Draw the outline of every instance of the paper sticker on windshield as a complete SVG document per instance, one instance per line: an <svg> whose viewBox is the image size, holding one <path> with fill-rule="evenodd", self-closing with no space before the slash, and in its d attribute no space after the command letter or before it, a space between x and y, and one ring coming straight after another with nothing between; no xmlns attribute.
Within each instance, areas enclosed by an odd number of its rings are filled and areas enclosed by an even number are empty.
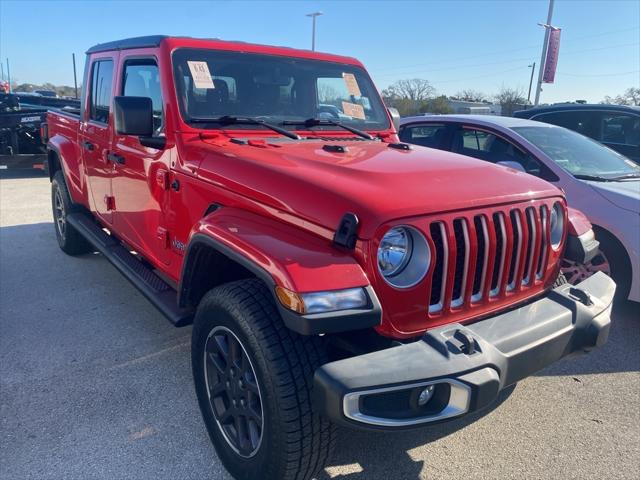
<svg viewBox="0 0 640 480"><path fill-rule="evenodd" d="M358 84L354 74L350 73L343 73L343 78L347 88L348 94L355 96L361 96L361 92Z"/></svg>
<svg viewBox="0 0 640 480"><path fill-rule="evenodd" d="M195 87L201 89L214 89L215 87L210 73L208 67L207 63L202 61L187 61Z"/></svg>
<svg viewBox="0 0 640 480"><path fill-rule="evenodd" d="M348 102L342 101L342 105L344 114L351 117L360 119L365 120L365 114L364 109L361 105Z"/></svg>

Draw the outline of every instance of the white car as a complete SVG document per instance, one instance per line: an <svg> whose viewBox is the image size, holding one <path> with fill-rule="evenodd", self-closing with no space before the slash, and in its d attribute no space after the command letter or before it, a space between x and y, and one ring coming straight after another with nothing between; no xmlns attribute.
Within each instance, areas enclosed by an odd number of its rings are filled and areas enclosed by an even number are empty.
<svg viewBox="0 0 640 480"><path fill-rule="evenodd" d="M564 190L570 206L585 213L592 224L602 252L588 264L564 264L564 270L570 281L583 278L600 269L612 276L618 285L617 297L640 302L640 167L632 161L599 143L568 129L544 123L510 117L459 115L433 115L402 118L399 133L400 139L405 142L450 151L517 168L547 180Z"/></svg>

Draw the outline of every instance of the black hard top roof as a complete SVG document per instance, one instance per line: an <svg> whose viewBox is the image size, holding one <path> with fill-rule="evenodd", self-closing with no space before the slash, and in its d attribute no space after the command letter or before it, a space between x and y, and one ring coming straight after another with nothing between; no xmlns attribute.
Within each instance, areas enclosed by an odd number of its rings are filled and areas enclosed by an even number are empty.
<svg viewBox="0 0 640 480"><path fill-rule="evenodd" d="M637 114L640 113L640 107L636 106L621 105L615 104L592 104L570 103L564 103L562 104L557 104L532 108L515 112L513 116L524 118L529 118L534 115L541 113L555 112L571 110L600 110L624 112Z"/></svg>
<svg viewBox="0 0 640 480"><path fill-rule="evenodd" d="M88 54L105 51L118 50L155 47L159 46L162 40L169 37L165 35L151 35L147 36L135 37L98 44L88 49L86 52Z"/></svg>

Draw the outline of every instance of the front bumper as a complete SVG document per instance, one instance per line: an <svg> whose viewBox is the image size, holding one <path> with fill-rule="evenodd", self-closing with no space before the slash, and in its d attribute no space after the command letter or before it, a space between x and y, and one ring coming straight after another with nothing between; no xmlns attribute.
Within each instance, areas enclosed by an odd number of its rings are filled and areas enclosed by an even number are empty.
<svg viewBox="0 0 640 480"><path fill-rule="evenodd" d="M318 410L337 423L354 427L396 429L443 421L482 409L494 401L500 390L573 353L584 353L605 343L609 333L611 307L615 289L614 281L600 272L576 286L564 285L549 292L545 297L515 309L469 325L450 324L430 330L418 341L326 364L314 373L314 401ZM418 400L420 393L431 384L431 399L422 406Z"/></svg>

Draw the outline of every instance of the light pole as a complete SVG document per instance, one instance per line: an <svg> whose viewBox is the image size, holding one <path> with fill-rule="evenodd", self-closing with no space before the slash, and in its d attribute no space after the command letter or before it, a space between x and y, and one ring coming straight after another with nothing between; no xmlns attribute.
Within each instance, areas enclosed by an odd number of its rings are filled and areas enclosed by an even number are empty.
<svg viewBox="0 0 640 480"><path fill-rule="evenodd" d="M315 51L315 42L316 22L316 17L322 15L322 12L317 11L319 12L315 12L311 13L305 15L308 17L312 17L312 51Z"/></svg>
<svg viewBox="0 0 640 480"><path fill-rule="evenodd" d="M545 28L545 34L538 77L535 100L536 107L539 103L540 94L542 89L543 73L545 68L545 64L550 32L551 27L554 3L554 0L549 0L549 6L547 20L546 24L541 25Z"/></svg>
<svg viewBox="0 0 640 480"><path fill-rule="evenodd" d="M530 68L532 68L530 79L527 102L530 103L530 98L531 94L532 84L534 74L536 65L536 62L532 62L534 63L527 66Z"/></svg>
<svg viewBox="0 0 640 480"><path fill-rule="evenodd" d="M6 57L7 75L7 79L9 86L9 93L12 93L11 79L10 72L9 59L7 58Z"/></svg>

